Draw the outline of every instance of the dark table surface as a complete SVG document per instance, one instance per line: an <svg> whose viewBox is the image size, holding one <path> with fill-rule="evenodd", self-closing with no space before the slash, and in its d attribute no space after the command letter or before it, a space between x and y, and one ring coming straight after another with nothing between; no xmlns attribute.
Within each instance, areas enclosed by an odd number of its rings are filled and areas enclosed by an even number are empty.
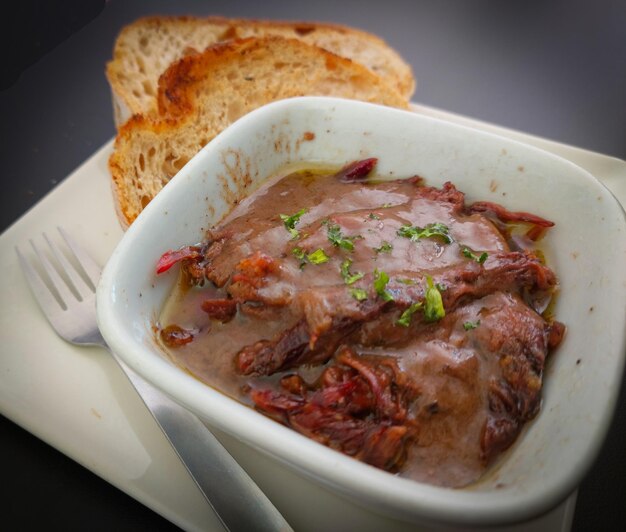
<svg viewBox="0 0 626 532"><path fill-rule="evenodd" d="M274 0L233 2L75 0L67 1L22 1L8 12L3 8L2 84L0 89L0 115L2 119L2 203L0 228L6 229L114 134L110 93L103 71L121 26L147 14L187 14L326 21L355 26L382 36L412 65L418 82L414 101L620 158L626 159L626 4L623 0L502 2L497 0L453 1L325 1L300 3ZM19 529L168 530L176 527L0 415L0 468L5 488L2 506L4 522L19 524ZM615 418L600 456L580 487L573 530L623 530L626 526L626 397L623 389Z"/></svg>

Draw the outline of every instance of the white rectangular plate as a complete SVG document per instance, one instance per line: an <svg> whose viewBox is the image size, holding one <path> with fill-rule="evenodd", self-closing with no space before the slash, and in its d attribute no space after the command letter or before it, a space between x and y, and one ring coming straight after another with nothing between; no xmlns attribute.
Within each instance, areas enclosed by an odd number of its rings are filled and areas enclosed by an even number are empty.
<svg viewBox="0 0 626 532"><path fill-rule="evenodd" d="M102 349L75 348L57 337L32 298L18 265L14 247L27 245L28 239L61 225L103 265L122 236L113 208L107 163L112 146L110 141L4 233L0 237L0 267L3 272L0 287L4 300L0 310L0 332L4 342L0 362L0 412L37 436L185 530L221 530L218 520L203 499L141 401L116 365ZM347 501L290 471L283 466L217 430L216 435L265 492L296 530L414 530L410 526L374 513ZM413 105L416 112L490 131L543 148L568 159L589 171L607 186L622 204L626 206L626 162L610 157L482 123L424 106ZM575 502L574 495L546 516L531 523L501 530L570 530Z"/></svg>

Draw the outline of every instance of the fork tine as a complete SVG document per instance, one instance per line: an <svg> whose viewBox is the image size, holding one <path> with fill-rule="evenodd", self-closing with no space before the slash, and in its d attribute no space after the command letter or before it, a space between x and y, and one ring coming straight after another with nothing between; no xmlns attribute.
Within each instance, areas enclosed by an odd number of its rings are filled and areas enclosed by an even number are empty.
<svg viewBox="0 0 626 532"><path fill-rule="evenodd" d="M63 304L68 308L72 302L78 300L72 292L66 283L62 278L54 267L43 253L41 253L39 249L31 239L30 241L31 245L38 257L52 284L56 290ZM44 236L47 240L47 237L44 232Z"/></svg>
<svg viewBox="0 0 626 532"><path fill-rule="evenodd" d="M67 310L57 300L52 293L41 277L33 267L29 261L23 256L18 247L15 247L22 269L25 275L32 293L39 303L47 317L52 315L60 309Z"/></svg>
<svg viewBox="0 0 626 532"><path fill-rule="evenodd" d="M86 274L91 284L91 288L95 290L101 274L101 267L82 249L74 241L65 231L62 227L56 227L62 236Z"/></svg>
<svg viewBox="0 0 626 532"><path fill-rule="evenodd" d="M45 233L43 235L54 256L61 266L73 287L82 300L83 299L88 296L87 292L93 293L93 289L85 282L76 269L67 259L64 254L59 249L48 237Z"/></svg>

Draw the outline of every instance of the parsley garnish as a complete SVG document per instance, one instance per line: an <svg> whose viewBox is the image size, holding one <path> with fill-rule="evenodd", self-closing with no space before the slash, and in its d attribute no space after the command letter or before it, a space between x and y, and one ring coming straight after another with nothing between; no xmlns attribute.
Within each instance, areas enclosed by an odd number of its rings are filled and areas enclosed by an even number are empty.
<svg viewBox="0 0 626 532"><path fill-rule="evenodd" d="M346 258L341 265L340 271L345 283L348 285L352 284L363 277L365 275L362 272L350 273L350 267L352 263L352 259Z"/></svg>
<svg viewBox="0 0 626 532"><path fill-rule="evenodd" d="M463 328L467 331L477 328L480 324L480 320L475 321L477 322L467 321L463 324Z"/></svg>
<svg viewBox="0 0 626 532"><path fill-rule="evenodd" d="M329 258L326 254L323 249L320 248L315 251L307 255L306 256L307 261L313 264L320 264L328 262Z"/></svg>
<svg viewBox="0 0 626 532"><path fill-rule="evenodd" d="M374 287L377 294L385 301L391 301L394 299L391 293L385 289L389 281L389 277L387 273L381 270L376 269L374 273L375 276L374 281Z"/></svg>
<svg viewBox="0 0 626 532"><path fill-rule="evenodd" d="M412 285L416 284L416 281L412 279L406 278L396 278L396 281L406 285Z"/></svg>
<svg viewBox="0 0 626 532"><path fill-rule="evenodd" d="M406 309L402 313L400 317L396 323L405 327L409 327L412 317L412 315L423 307L423 302L417 302L412 304Z"/></svg>
<svg viewBox="0 0 626 532"><path fill-rule="evenodd" d="M485 252L481 253L480 256L479 256L474 253L467 247L463 247L462 252L463 255L467 258L474 260L480 264L483 264L488 257L488 254Z"/></svg>
<svg viewBox="0 0 626 532"><path fill-rule="evenodd" d="M298 247L294 247L292 250L292 254L298 259L300 260L300 267L301 269L306 265L307 261L306 253L302 248Z"/></svg>
<svg viewBox="0 0 626 532"><path fill-rule="evenodd" d="M354 251L354 240L358 238L363 238L359 235L347 237L342 234L340 226L336 224L327 224L327 235L328 239L334 246L343 248L349 251Z"/></svg>
<svg viewBox="0 0 626 532"><path fill-rule="evenodd" d="M358 301L362 301L367 299L367 291L361 288L351 288L350 290L350 294Z"/></svg>
<svg viewBox="0 0 626 532"><path fill-rule="evenodd" d="M438 237L443 239L445 243L452 243L452 238L449 233L449 229L445 224L438 222L431 223L422 228L409 225L404 225L399 228L397 232L398 235L409 239L414 242L422 238L431 238Z"/></svg>
<svg viewBox="0 0 626 532"><path fill-rule="evenodd" d="M370 214L369 212L368 218L374 220L380 220L380 216L379 216L375 213L371 212Z"/></svg>
<svg viewBox="0 0 626 532"><path fill-rule="evenodd" d="M292 239L297 239L299 236L299 231L295 229L295 226L299 221L302 215L304 215L307 211L306 207L302 209L293 215L289 215L281 214L279 215L284 224L286 228L292 236Z"/></svg>
<svg viewBox="0 0 626 532"><path fill-rule="evenodd" d="M320 248L315 251L311 253L307 254L305 250L299 247L294 247L292 250L292 254L298 259L300 260L300 268L303 268L307 263L316 264L320 264L328 262L329 258L326 254L324 250Z"/></svg>
<svg viewBox="0 0 626 532"><path fill-rule="evenodd" d="M386 241L381 242L381 246L377 248L373 248L376 253L390 253L393 248L392 244Z"/></svg>
<svg viewBox="0 0 626 532"><path fill-rule="evenodd" d="M427 275L426 278L428 287L425 294L424 303L425 301L424 314L425 320L429 322L437 321L441 319L445 316L445 310L444 308L441 294L438 288L434 285L431 277Z"/></svg>

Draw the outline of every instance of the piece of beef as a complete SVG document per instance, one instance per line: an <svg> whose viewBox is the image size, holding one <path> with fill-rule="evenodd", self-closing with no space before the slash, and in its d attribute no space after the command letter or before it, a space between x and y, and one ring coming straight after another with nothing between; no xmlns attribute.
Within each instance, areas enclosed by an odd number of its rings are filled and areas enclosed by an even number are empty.
<svg viewBox="0 0 626 532"><path fill-rule="evenodd" d="M496 293L483 299L481 309L476 314L481 324L467 333L473 347L484 356L497 361L497 369L488 380L487 393L489 412L481 438L481 453L484 460L488 462L509 446L516 438L524 423L534 417L539 410L541 401L542 378L546 356L553 346L554 336L553 329L559 327L547 323L544 319L525 304L518 295L507 293Z"/></svg>
<svg viewBox="0 0 626 532"><path fill-rule="evenodd" d="M297 325L283 332L271 340L263 340L240 351L236 358L237 370L243 374L269 374L305 363L322 363L331 356L339 343L363 325L366 329L359 339L362 345L380 344L375 338L384 338L384 345L399 345L411 339L416 333L415 326L424 325L420 314L415 315L413 328L401 327L396 324L400 312L415 302L423 300L426 287L425 275L418 272L410 272L407 278L402 277L402 282L393 279L386 287L393 297L393 301L386 301L378 296L371 286L371 279L363 278L369 284L367 300L357 301L346 286L342 285L304 290L299 293L294 304L295 312L303 317ZM508 290L516 292L522 288L532 293L553 288L556 282L554 274L529 253L511 252L492 256L482 265L472 260L467 260L457 267L431 273L433 282L446 288L441 293L445 312L451 312L462 302L483 297L491 292ZM378 327L384 328L384 335L377 332Z"/></svg>
<svg viewBox="0 0 626 532"><path fill-rule="evenodd" d="M208 314L211 319L225 323L233 319L237 311L237 303L231 299L207 299L202 304L202 310Z"/></svg>
<svg viewBox="0 0 626 532"><path fill-rule="evenodd" d="M434 202L442 202L447 203L453 206L453 212L460 213L465 209L465 197L464 193L460 191L450 182L445 182L441 188L440 188L430 186L417 186L415 197L430 200ZM415 183L419 185L421 180Z"/></svg>
<svg viewBox="0 0 626 532"><path fill-rule="evenodd" d="M524 303L518 294L496 292L463 304L436 324L422 324L418 334L395 356L356 355L355 348L340 347L326 363L323 373L311 386L296 373L282 377L278 388L255 389L250 396L258 409L311 438L373 464L398 464L393 457L403 456L410 444L427 472L435 463L439 470L435 476L442 485L458 485L471 479L472 470L480 470L514 442L524 423L536 416L541 400L541 383L545 358L549 348L552 327ZM381 428L380 432L371 432L371 421ZM474 323L474 328L465 329L467 321ZM381 442L393 442L389 448Z"/></svg>
<svg viewBox="0 0 626 532"><path fill-rule="evenodd" d="M394 360L383 357L359 357L350 349L344 346L315 384L308 386L299 376L293 375L282 378L280 390L264 389L252 390L251 396L256 408L301 433L317 441L377 467L387 470L395 470L401 465L406 455L406 446L409 442L415 429L411 424L407 415L409 404L414 399L415 391L407 385Z"/></svg>
<svg viewBox="0 0 626 532"><path fill-rule="evenodd" d="M350 188L337 197L328 198L311 208L299 218L297 226L300 236L295 241L283 225L270 195L262 196L255 204L257 215L253 217L247 213L233 219L220 228L210 233L203 260L206 278L219 287L225 287L234 298L239 299L255 297L242 283L230 283L233 277L239 275L240 265L260 250L268 257L272 258L280 272L279 278L289 278L290 283L299 271L298 267L289 268L288 263L297 264L291 252L296 246L309 253L321 247L330 255L339 254L340 250L329 249L327 236L328 222L339 225L346 235L358 235L360 239L357 247L368 252L361 258L356 252L354 267L361 267L361 262L371 262L373 248L379 248L382 242L397 239L396 231L401 225L414 223L419 214L447 219L451 216L460 216L464 208L464 194L456 189L451 183L445 183L442 188L421 185L421 177L378 184L373 188L356 187L350 183L341 185ZM419 255L411 246L411 253L405 253L405 265L412 264ZM429 214L424 213L424 201L437 209ZM317 183L307 184L307 190L314 197ZM398 242L397 248L400 252L408 246L408 242ZM403 265L395 261L398 269ZM281 194L279 189L273 194ZM394 257L400 255L396 250Z"/></svg>

